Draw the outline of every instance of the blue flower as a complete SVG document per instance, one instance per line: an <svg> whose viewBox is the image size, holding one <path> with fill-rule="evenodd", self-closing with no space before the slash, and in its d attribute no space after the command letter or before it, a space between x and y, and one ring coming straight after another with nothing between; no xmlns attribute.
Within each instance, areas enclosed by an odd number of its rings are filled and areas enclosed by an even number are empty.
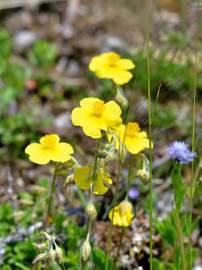
<svg viewBox="0 0 202 270"><path fill-rule="evenodd" d="M132 186L129 190L129 191L128 195L130 199L135 200L139 197L140 194L137 188L133 187Z"/></svg>
<svg viewBox="0 0 202 270"><path fill-rule="evenodd" d="M196 155L196 153L190 150L188 145L182 141L174 141L174 142L170 144L168 149L169 155L171 159L176 160L181 164L187 164L193 161Z"/></svg>

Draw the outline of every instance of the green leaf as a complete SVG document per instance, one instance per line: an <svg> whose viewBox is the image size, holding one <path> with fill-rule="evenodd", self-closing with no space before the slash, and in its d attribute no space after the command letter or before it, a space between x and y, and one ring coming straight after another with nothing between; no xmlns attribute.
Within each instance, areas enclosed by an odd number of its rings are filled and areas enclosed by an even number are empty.
<svg viewBox="0 0 202 270"><path fill-rule="evenodd" d="M16 262L15 265L16 266L20 269L24 270L28 270L31 269L18 262Z"/></svg>

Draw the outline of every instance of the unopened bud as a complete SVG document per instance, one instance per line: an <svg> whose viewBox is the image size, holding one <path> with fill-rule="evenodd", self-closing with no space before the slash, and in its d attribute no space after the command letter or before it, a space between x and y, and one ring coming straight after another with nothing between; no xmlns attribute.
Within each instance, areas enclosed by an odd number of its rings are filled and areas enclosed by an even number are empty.
<svg viewBox="0 0 202 270"><path fill-rule="evenodd" d="M72 174L68 176L67 175L64 185L65 186L73 182L74 180L74 175Z"/></svg>
<svg viewBox="0 0 202 270"><path fill-rule="evenodd" d="M47 253L42 253L38 255L37 255L32 263L35 264L39 263L40 262L45 261L47 258Z"/></svg>
<svg viewBox="0 0 202 270"><path fill-rule="evenodd" d="M48 243L33 243L33 246L40 250L46 249L48 245L46 244Z"/></svg>
<svg viewBox="0 0 202 270"><path fill-rule="evenodd" d="M56 253L56 251L55 250L51 248L48 253L50 261L53 262L55 261Z"/></svg>
<svg viewBox="0 0 202 270"><path fill-rule="evenodd" d="M91 248L88 238L84 241L84 242L81 247L81 255L84 262L85 262L89 259L91 252Z"/></svg>
<svg viewBox="0 0 202 270"><path fill-rule="evenodd" d="M55 261L59 263L61 262L63 254L62 251L62 249L56 245L56 242L55 244L55 249L51 248L48 253L50 261L54 262Z"/></svg>
<svg viewBox="0 0 202 270"><path fill-rule="evenodd" d="M89 203L86 208L86 213L89 217L91 220L95 220L97 215L97 212L95 206L94 207L93 203Z"/></svg>
<svg viewBox="0 0 202 270"><path fill-rule="evenodd" d="M145 185L148 184L150 177L149 178L149 174L145 169L141 169L137 171L137 175Z"/></svg>
<svg viewBox="0 0 202 270"><path fill-rule="evenodd" d="M118 88L117 91L115 98L118 102L123 108L127 108L128 106L128 101L124 94L123 90L120 88Z"/></svg>
<svg viewBox="0 0 202 270"><path fill-rule="evenodd" d="M63 253L61 248L57 246L56 245L55 254L55 260L60 263L62 259Z"/></svg>

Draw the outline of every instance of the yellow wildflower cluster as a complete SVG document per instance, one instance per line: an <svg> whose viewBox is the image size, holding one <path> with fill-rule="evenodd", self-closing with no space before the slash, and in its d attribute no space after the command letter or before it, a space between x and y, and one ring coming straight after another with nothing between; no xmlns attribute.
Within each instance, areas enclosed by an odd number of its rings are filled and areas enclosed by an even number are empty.
<svg viewBox="0 0 202 270"><path fill-rule="evenodd" d="M114 145L114 149L120 149L120 145L124 145L128 152L132 154L137 154L147 148L149 148L149 141L146 132L140 130L139 124L135 122L131 122L124 124L121 117L122 111L120 106L113 100L107 102L95 97L90 97L80 100L80 106L73 109L71 117L73 125L81 127L85 135L95 139L99 139L107 136L109 145ZM31 143L25 148L25 153L29 155L29 159L33 162L39 164L48 164L50 161L64 163L71 159L74 151L71 145L64 142L60 142L60 137L56 134L50 134L42 137L38 143ZM133 75L129 70L135 68L135 64L130 59L121 58L117 53L109 52L94 57L89 64L89 69L93 72L100 78L112 79L115 84L120 85L124 84L131 80ZM91 165L80 167L77 163L75 169L72 175L75 183L78 187L84 190L91 190L94 194L101 195L107 192L112 184L112 180L106 172L105 168L99 164L96 168ZM126 227L132 223L133 215L133 209L132 205L129 201L125 200L113 208L109 213L109 218L114 225ZM90 205L94 207L91 201ZM104 132L106 136L102 136ZM96 212L96 209L91 207Z"/></svg>

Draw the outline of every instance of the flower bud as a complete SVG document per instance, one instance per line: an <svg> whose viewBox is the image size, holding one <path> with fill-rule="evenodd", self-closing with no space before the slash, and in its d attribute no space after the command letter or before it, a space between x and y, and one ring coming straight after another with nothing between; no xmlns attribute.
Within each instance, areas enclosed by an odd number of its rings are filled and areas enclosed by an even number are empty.
<svg viewBox="0 0 202 270"><path fill-rule="evenodd" d="M95 206L94 207L93 203L89 203L86 208L86 213L92 221L96 219L97 213Z"/></svg>
<svg viewBox="0 0 202 270"><path fill-rule="evenodd" d="M64 186L66 186L74 181L74 175L72 174L68 176L67 176L65 181Z"/></svg>
<svg viewBox="0 0 202 270"><path fill-rule="evenodd" d="M137 175L145 185L149 183L149 178L150 180L149 176L149 172L148 174L147 170L143 169L140 169L137 171Z"/></svg>
<svg viewBox="0 0 202 270"><path fill-rule="evenodd" d="M55 253L55 260L60 263L62 259L63 254L62 249L58 246L56 246Z"/></svg>
<svg viewBox="0 0 202 270"><path fill-rule="evenodd" d="M52 248L51 248L48 253L49 257L49 259L52 263L53 262L56 260L56 251Z"/></svg>
<svg viewBox="0 0 202 270"><path fill-rule="evenodd" d="M32 263L32 264L36 264L40 262L45 261L47 258L47 254L46 253L42 253L38 255L37 255Z"/></svg>
<svg viewBox="0 0 202 270"><path fill-rule="evenodd" d="M127 108L128 106L128 101L124 94L123 90L120 88L118 88L117 91L115 98L118 102L123 108Z"/></svg>
<svg viewBox="0 0 202 270"><path fill-rule="evenodd" d="M38 249L41 250L43 250L47 248L48 247L47 243L33 243L33 246Z"/></svg>
<svg viewBox="0 0 202 270"><path fill-rule="evenodd" d="M85 262L89 259L91 252L91 248L88 238L84 241L84 242L81 247L81 255L84 262Z"/></svg>

